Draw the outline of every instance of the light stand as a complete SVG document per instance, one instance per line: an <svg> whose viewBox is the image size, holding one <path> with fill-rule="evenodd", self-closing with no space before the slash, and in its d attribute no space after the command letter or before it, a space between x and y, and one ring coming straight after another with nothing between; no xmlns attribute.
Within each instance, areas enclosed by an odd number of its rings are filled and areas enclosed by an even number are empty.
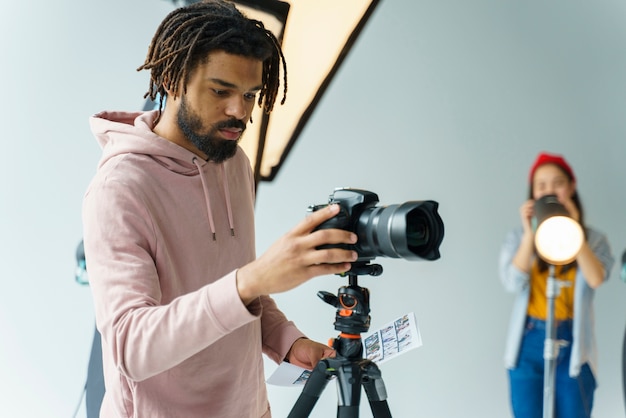
<svg viewBox="0 0 626 418"><path fill-rule="evenodd" d="M546 287L547 308L546 335L544 346L544 381L543 418L552 418L554 414L554 401L556 370L556 362L560 348L567 342L556 340L555 299L559 296L561 287L571 284L555 278L555 265L564 265L572 262L576 257L583 243L584 237L581 225L571 218L565 208L553 194L541 198L536 201L534 207L537 224L535 235L535 244L539 256L549 264L549 274Z"/></svg>
<svg viewBox="0 0 626 418"><path fill-rule="evenodd" d="M337 296L321 290L317 295L325 302L337 307L335 329L341 332L339 336L333 340L332 346L336 351L336 357L320 360L309 377L301 393L287 418L301 418L308 417L324 389L332 377L337 377L338 401L337 418L358 418L362 385L367 395L374 418L391 418L391 414L386 400L387 396L380 370L375 363L362 357L363 347L360 334L368 331L370 323L369 290L358 286L357 275L366 274L377 276L382 273L382 266L374 264L353 265L347 274L349 278L349 286L340 287Z"/></svg>
<svg viewBox="0 0 626 418"><path fill-rule="evenodd" d="M557 335L556 328L556 322L554 318L555 306L555 299L559 296L561 287L567 286L571 283L569 283L555 279L555 265L549 264L549 276L547 281L546 294L548 304L547 308L548 312L546 324L546 336L544 344L544 389L543 418L552 418L554 415L554 401L556 370L556 361L561 347L567 345L566 341L556 339Z"/></svg>
<svg viewBox="0 0 626 418"><path fill-rule="evenodd" d="M625 330L623 339L622 348L622 387L624 403L626 409L626 330ZM626 282L626 250L622 253L621 262L620 277L623 282Z"/></svg>

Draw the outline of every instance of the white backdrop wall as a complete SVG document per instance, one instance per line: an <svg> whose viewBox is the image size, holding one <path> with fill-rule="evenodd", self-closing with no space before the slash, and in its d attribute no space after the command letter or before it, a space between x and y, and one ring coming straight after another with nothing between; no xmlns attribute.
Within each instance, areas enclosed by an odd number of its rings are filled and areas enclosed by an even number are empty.
<svg viewBox="0 0 626 418"><path fill-rule="evenodd" d="M385 271L381 277L361 277L360 284L371 291L372 329L408 312L415 312L425 345L381 366L392 412L399 417L509 417L507 378L501 359L512 297L504 292L497 278L497 257L504 234L518 223L518 208L527 195L527 170L539 150L564 153L577 174L588 223L607 233L617 259L626 246L626 165L626 117L626 3L617 0L533 2L442 0L382 0L274 182L260 184L257 205L257 237L259 254L304 216L307 205L324 202L335 187L352 186L377 192L382 205L427 199L438 200L446 231L439 261L423 262L378 258ZM104 109L139 109L148 83L147 74L134 72L143 60L154 29L172 6L164 0L54 1L0 3L0 73L5 92L0 111L5 151L1 170L0 241L2 290L0 306L0 416L71 417L85 381L93 328L93 310L89 288L74 283L75 249L82 236L80 209L83 194L101 153L88 128L87 116ZM621 381L621 349L626 317L626 286L619 280L619 261L609 280L596 294L596 316L600 361L595 418L625 417ZM334 336L334 309L316 297L318 290L336 291L346 280L335 276L317 278L289 293L275 295L281 307L310 337L323 341ZM301 391L271 386L268 392L276 417L286 416ZM336 415L336 391L332 381L313 410L313 418ZM362 416L371 416L364 397ZM268 375L276 367L267 361Z"/></svg>

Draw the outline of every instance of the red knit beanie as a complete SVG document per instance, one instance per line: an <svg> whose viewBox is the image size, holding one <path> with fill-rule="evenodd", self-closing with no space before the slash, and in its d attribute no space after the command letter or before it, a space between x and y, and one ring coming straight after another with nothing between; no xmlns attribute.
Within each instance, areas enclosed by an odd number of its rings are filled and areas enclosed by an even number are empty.
<svg viewBox="0 0 626 418"><path fill-rule="evenodd" d="M572 181L575 181L575 176L573 171L569 164L565 160L561 155L543 152L540 153L530 169L529 178L529 182L532 183L533 177L537 168L545 164L554 164L558 166L564 170L570 177Z"/></svg>

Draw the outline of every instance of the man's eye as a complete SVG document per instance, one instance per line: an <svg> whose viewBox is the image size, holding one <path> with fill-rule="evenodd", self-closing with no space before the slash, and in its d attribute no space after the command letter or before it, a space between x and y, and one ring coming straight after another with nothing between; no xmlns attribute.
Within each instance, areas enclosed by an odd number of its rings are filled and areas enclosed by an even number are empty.
<svg viewBox="0 0 626 418"><path fill-rule="evenodd" d="M213 89L214 93L219 96L222 96L227 95L227 91L225 90L223 90Z"/></svg>
<svg viewBox="0 0 626 418"><path fill-rule="evenodd" d="M256 93L246 93L248 94L244 94L244 99L248 101L254 101L256 98Z"/></svg>

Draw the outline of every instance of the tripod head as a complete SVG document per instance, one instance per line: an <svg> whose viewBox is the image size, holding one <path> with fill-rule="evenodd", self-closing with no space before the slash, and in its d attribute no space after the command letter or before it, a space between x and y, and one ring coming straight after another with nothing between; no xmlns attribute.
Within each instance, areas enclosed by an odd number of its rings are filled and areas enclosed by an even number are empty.
<svg viewBox="0 0 626 418"><path fill-rule="evenodd" d="M334 325L335 329L341 332L340 336L332 343L333 347L339 354L349 358L362 355L362 348L360 334L369 331L370 321L369 290L358 285L358 275L366 275L379 276L382 272L382 266L376 264L360 263L355 263L350 271L339 276L348 276L350 285L339 287L337 295L321 290L317 295L325 302L337 308Z"/></svg>

